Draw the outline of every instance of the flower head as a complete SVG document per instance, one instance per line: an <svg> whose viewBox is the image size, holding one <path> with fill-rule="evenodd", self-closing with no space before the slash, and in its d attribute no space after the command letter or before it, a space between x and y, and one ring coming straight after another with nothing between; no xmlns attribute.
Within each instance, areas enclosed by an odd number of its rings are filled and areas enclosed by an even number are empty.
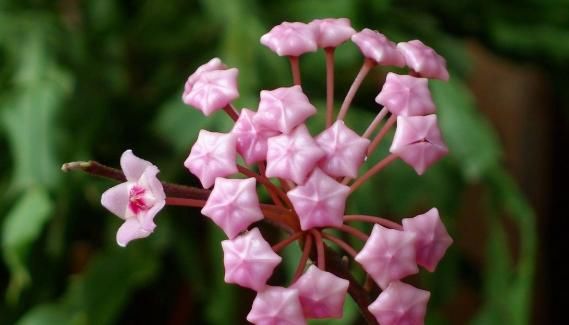
<svg viewBox="0 0 569 325"><path fill-rule="evenodd" d="M316 42L319 48L334 48L347 41L355 32L351 25L350 19L342 18L337 19L331 18L326 19L315 19L310 24L316 28Z"/></svg>
<svg viewBox="0 0 569 325"><path fill-rule="evenodd" d="M369 307L369 311L373 314L381 325L424 324L424 320L427 304L431 294L427 291L418 289L410 285L397 281L389 283L389 285Z"/></svg>
<svg viewBox="0 0 569 325"><path fill-rule="evenodd" d="M365 28L351 37L352 41L356 44L364 56L365 57L372 60L377 64L388 66L392 66L403 67L405 64L405 59L397 49L396 45L388 39L382 34L377 31Z"/></svg>
<svg viewBox="0 0 569 325"><path fill-rule="evenodd" d="M446 66L446 60L432 49L419 40L413 40L411 41L398 43L397 47L403 55L406 63L414 72L423 77L443 80L445 81L449 79L449 75Z"/></svg>
<svg viewBox="0 0 569 325"><path fill-rule="evenodd" d="M284 22L272 28L271 31L265 34L261 38L261 44L267 46L279 56L299 56L307 52L313 52L317 50L317 43L316 39L317 35L317 29L313 25L297 22Z"/></svg>
<svg viewBox="0 0 569 325"><path fill-rule="evenodd" d="M247 320L253 324L262 325L278 324L281 325L302 325L306 324L299 298L298 290L292 288L274 287L266 287L266 289L258 293L253 303L251 310L247 316Z"/></svg>
<svg viewBox="0 0 569 325"><path fill-rule="evenodd" d="M155 216L165 205L165 194L162 185L156 176L159 172L158 168L149 162L139 158L134 155L131 150L127 150L122 155L120 161L121 167L126 178L126 182L117 185L104 192L101 199L101 204L110 211L125 220L123 224L118 230L116 239L118 244L124 247L132 240L149 236L153 231L156 225L153 220Z"/></svg>
<svg viewBox="0 0 569 325"><path fill-rule="evenodd" d="M414 116L431 114L435 112L435 105L432 99L428 86L428 80L424 78L417 78L412 76L400 75L393 73L388 73L383 87L381 91L375 99L377 103L382 105L388 109L392 114L406 116Z"/></svg>

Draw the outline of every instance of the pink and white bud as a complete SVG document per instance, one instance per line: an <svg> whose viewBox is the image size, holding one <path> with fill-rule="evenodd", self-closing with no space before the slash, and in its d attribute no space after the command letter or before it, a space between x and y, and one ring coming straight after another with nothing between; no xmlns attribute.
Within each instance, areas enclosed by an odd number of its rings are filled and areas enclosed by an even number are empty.
<svg viewBox="0 0 569 325"><path fill-rule="evenodd" d="M188 80L189 86L187 83L183 96L183 100L185 104L192 106L202 111L204 115L208 116L214 112L222 109L234 100L240 96L237 87L237 82L238 70L235 68L224 70L218 70L214 69L207 71L208 67L198 74L190 76ZM189 79L193 79L191 83Z"/></svg>
<svg viewBox="0 0 569 325"><path fill-rule="evenodd" d="M365 28L351 37L352 41L357 45L363 55L368 59L372 60L377 64L388 66L392 66L403 67L405 64L405 60L401 53L397 49L396 45L382 34L377 31Z"/></svg>
<svg viewBox="0 0 569 325"><path fill-rule="evenodd" d="M447 81L449 78L449 74L446 65L446 60L431 48L427 46L419 40L413 40L411 41L398 43L397 47L404 56L406 64L415 72L422 77Z"/></svg>
<svg viewBox="0 0 569 325"><path fill-rule="evenodd" d="M356 31L352 28L350 20L346 18L328 18L326 19L316 19L309 23L309 25L313 25L316 30L316 42L319 48L334 48L350 39L351 37Z"/></svg>
<svg viewBox="0 0 569 325"><path fill-rule="evenodd" d="M308 24L297 22L284 22L272 28L271 31L263 35L260 40L261 43L269 48L279 56L293 56L297 57L308 52L314 52L318 49L316 40L317 36L317 29L313 26Z"/></svg>
<svg viewBox="0 0 569 325"><path fill-rule="evenodd" d="M199 80L201 74L205 72L220 70L224 70L228 67L218 58L214 58L197 68L193 74L189 76L185 84L184 88L184 92L182 98L183 100L191 91L196 81Z"/></svg>
<svg viewBox="0 0 569 325"><path fill-rule="evenodd" d="M241 232L247 229L253 223L263 219L263 215L260 206L256 190L256 183L255 178L241 179L226 179L218 176L215 181L215 185L205 205L201 211L202 214L212 219L225 233L230 239L234 238Z"/></svg>
<svg viewBox="0 0 569 325"><path fill-rule="evenodd" d="M131 150L127 150L122 154L120 162L121 167L127 181L109 189L102 194L101 200L101 204L110 211L126 221L123 224L118 230L116 238L118 244L123 247L127 245L131 240L147 237L153 232L156 226L153 220L155 216L164 206L166 197L161 183L156 176L159 171L157 167L148 161L139 158L134 155Z"/></svg>
<svg viewBox="0 0 569 325"><path fill-rule="evenodd" d="M270 278L276 266L281 262L282 258L273 251L271 247L262 236L260 232L257 228L253 229L231 240L225 240L221 242L222 247L224 254L224 260L225 274L224 281L227 283L233 283L257 291L261 291L265 289L267 280Z"/></svg>
<svg viewBox="0 0 569 325"><path fill-rule="evenodd" d="M446 229L439 216L437 208L433 208L426 213L410 218L406 218L402 220L403 227L404 231L415 234L415 239L416 259L418 264L424 267L433 273L437 265L444 255L447 249L449 248L453 241Z"/></svg>
<svg viewBox="0 0 569 325"><path fill-rule="evenodd" d="M403 324L416 325L423 325L425 316L427 304L430 297L430 292L416 288L408 284L397 281L389 283L390 284L368 308L368 309L375 317L380 325L399 325Z"/></svg>
<svg viewBox="0 0 569 325"><path fill-rule="evenodd" d="M443 141L437 123L437 119L436 115L429 115L425 116L398 116L397 121L397 127L391 147L390 152L398 155L401 159L414 168L419 175L423 174L428 167L448 153L447 145Z"/></svg>
<svg viewBox="0 0 569 325"><path fill-rule="evenodd" d="M247 316L247 320L252 323L258 325L305 325L306 321L304 317L298 294L298 290L292 288L274 287L267 286L266 289L258 293L253 303L251 310Z"/></svg>
<svg viewBox="0 0 569 325"><path fill-rule="evenodd" d="M434 113L436 108L431 96L428 86L428 80L424 78L418 78L406 75L400 75L393 73L388 73L386 80L381 91L375 99L377 103L387 108L392 114L404 116L411 116L426 115Z"/></svg>
<svg viewBox="0 0 569 325"><path fill-rule="evenodd" d="M278 132L257 126L254 122L255 113L247 109L242 109L240 113L239 118L236 122L231 132L236 136L237 145L236 150L243 158L247 164L250 164L261 161L266 160L267 152L267 142L268 138L278 135Z"/></svg>
<svg viewBox="0 0 569 325"><path fill-rule="evenodd" d="M237 172L236 161L236 140L235 135L212 132L201 130L197 140L193 146L189 155L183 164L190 172L198 177L203 187L208 188L212 186L217 177L225 177Z"/></svg>

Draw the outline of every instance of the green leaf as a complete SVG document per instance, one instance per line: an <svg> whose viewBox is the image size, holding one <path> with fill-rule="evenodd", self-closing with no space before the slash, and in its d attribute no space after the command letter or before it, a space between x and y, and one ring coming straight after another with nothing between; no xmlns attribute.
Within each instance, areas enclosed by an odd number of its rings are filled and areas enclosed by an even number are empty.
<svg viewBox="0 0 569 325"><path fill-rule="evenodd" d="M37 306L25 314L15 325L44 325L48 324L69 325L73 324L65 310L59 305L55 304L46 304Z"/></svg>
<svg viewBox="0 0 569 325"><path fill-rule="evenodd" d="M44 189L40 188L31 188L23 194L23 195L6 216L2 228L2 250L5 261L11 273L11 278L9 287L6 293L9 300L13 302L17 299L20 293L31 281L26 265L26 259L34 242L37 240L50 216L53 209L52 203Z"/></svg>

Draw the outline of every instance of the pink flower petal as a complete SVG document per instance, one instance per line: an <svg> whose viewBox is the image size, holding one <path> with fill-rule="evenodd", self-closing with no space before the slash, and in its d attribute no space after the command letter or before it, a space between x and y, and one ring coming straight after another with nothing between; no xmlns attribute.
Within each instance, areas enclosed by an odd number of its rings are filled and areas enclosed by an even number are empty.
<svg viewBox="0 0 569 325"><path fill-rule="evenodd" d="M298 294L298 290L290 288L274 287L267 286L266 289L258 293L254 301L250 312L247 316L247 320L252 323L258 325L302 325L306 324Z"/></svg>
<svg viewBox="0 0 569 325"><path fill-rule="evenodd" d="M120 162L121 168L126 177L127 181L137 181L148 166L153 166L153 164L145 160L138 157L133 154L132 150L127 150L121 155Z"/></svg>
<svg viewBox="0 0 569 325"><path fill-rule="evenodd" d="M223 108L235 99L239 97L239 93L237 87L237 80L238 70L234 68L226 70L215 70L202 72L192 86L190 91L184 94L183 99L184 103L195 107L203 112L207 116L214 112Z"/></svg>
<svg viewBox="0 0 569 325"><path fill-rule="evenodd" d="M284 22L272 28L271 31L263 35L260 40L262 44L268 47L279 56L299 56L307 52L313 52L317 50L316 35L316 29L311 25L298 22Z"/></svg>
<svg viewBox="0 0 569 325"><path fill-rule="evenodd" d="M236 136L237 146L237 151L244 159L247 164L251 164L259 161L266 160L267 150L267 142L268 138L279 134L278 132L259 127L253 121L255 113L247 109L242 109L240 113L239 118L236 122L231 132Z"/></svg>
<svg viewBox="0 0 569 325"><path fill-rule="evenodd" d="M398 43L397 47L403 55L408 66L418 74L423 77L428 78L438 79L446 81L450 78L447 69L445 59L437 53L431 48L427 46L419 40L413 40L411 41Z"/></svg>
<svg viewBox="0 0 569 325"><path fill-rule="evenodd" d="M344 18L339 18L337 19L331 18L325 19L316 19L309 23L316 28L316 41L319 48L334 48L347 41L355 32L351 25L350 19Z"/></svg>
<svg viewBox="0 0 569 325"><path fill-rule="evenodd" d="M424 78L420 78L404 75L398 75L394 73L388 73L385 83L381 91L375 99L377 103L386 107L392 114L404 116L414 116L431 114L435 112L435 105L432 99L430 91L428 87L428 80Z"/></svg>
<svg viewBox="0 0 569 325"><path fill-rule="evenodd" d="M423 325L425 316L427 304L431 294L427 291L418 289L410 285L397 281L390 283L390 284L368 308L371 313L375 316L378 322L382 325L400 325L404 324L415 325Z"/></svg>
<svg viewBox="0 0 569 325"><path fill-rule="evenodd" d="M214 58L197 68L193 74L189 76L186 82L184 92L182 98L185 98L191 91L195 83L200 77L202 73L211 71L220 70L224 70L228 67L218 58Z"/></svg>
<svg viewBox="0 0 569 325"><path fill-rule="evenodd" d="M128 207L129 201L129 190L132 184L128 182L125 182L114 186L103 193L101 199L101 204L107 209L114 214L124 219L126 218L126 212Z"/></svg>
<svg viewBox="0 0 569 325"><path fill-rule="evenodd" d="M397 49L396 45L388 39L382 34L374 30L371 30L366 28L351 37L352 41L356 44L364 56L365 57L374 61L375 63L386 66L393 66L402 67L406 64L404 58L402 55Z"/></svg>
<svg viewBox="0 0 569 325"><path fill-rule="evenodd" d="M124 247L131 241L137 239L148 237L153 231L155 227L154 222L141 223L138 219L134 218L128 218L119 229L116 236L116 239L119 246Z"/></svg>

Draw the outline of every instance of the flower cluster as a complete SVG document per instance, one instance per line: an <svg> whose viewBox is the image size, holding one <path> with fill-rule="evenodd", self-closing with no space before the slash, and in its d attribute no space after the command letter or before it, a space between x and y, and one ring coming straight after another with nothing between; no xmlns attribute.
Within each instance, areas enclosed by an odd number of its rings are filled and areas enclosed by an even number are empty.
<svg viewBox="0 0 569 325"><path fill-rule="evenodd" d="M337 247L359 264L382 291L367 308L380 324L423 324L430 293L400 281L405 277L418 272L420 265L432 273L452 242L435 208L415 217L403 219L401 225L383 218L365 215L346 215L345 208L349 196L366 181L399 158L420 174L448 152L437 123L436 109L428 87L428 78L448 80L445 60L432 49L417 40L395 44L379 32L367 28L358 32L352 28L348 19L321 19L307 23L282 23L261 37L261 43L280 56L289 57L294 83L289 86L261 91L257 110L235 108L232 103L238 96L236 68L229 68L217 57L198 68L187 80L182 98L185 103L209 115L223 109L236 123L228 133L201 131L183 166L198 178L204 189L211 189L207 200L167 197L157 177L158 168L126 151L121 159L121 167L128 181L112 188L103 194L102 205L125 220L116 237L122 247L131 240L148 236L155 228L153 217L166 203L203 208L201 212L224 231L228 239L221 243L224 254L225 281L254 290L257 294L246 320L256 324L305 324L308 318L342 318L343 306L350 282L327 270L328 244ZM352 100L366 75L376 66L408 67L409 75L389 73L375 101L382 107L365 132L359 134L343 122ZM327 69L326 128L313 137L305 123L318 111L302 90L299 56L323 48ZM358 47L364 58L364 62L336 115L334 107L334 48L350 40ZM272 274L281 262L280 251L293 242L299 243L303 253L296 273L289 286L268 285ZM256 225L265 219L287 230L287 238L271 246ZM394 126L395 131L389 155L372 165L367 159ZM366 242L359 252L328 230L342 231ZM347 224L354 222L374 223L370 236ZM272 200L271 204L261 203L257 191L262 186ZM363 163L368 165L367 171L360 175ZM247 165L236 162L239 155Z"/></svg>

